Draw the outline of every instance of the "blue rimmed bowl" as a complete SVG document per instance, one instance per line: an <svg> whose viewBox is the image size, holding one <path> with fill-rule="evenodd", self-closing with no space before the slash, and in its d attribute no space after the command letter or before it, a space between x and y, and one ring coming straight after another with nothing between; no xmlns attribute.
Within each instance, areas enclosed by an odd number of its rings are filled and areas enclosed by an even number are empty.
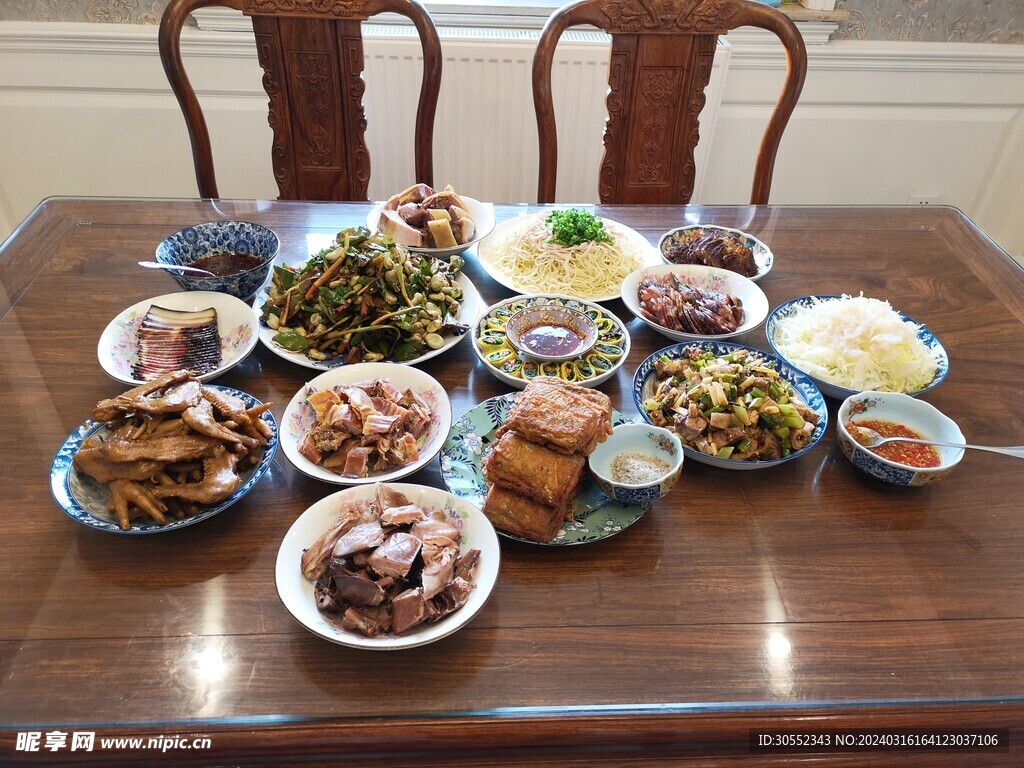
<svg viewBox="0 0 1024 768"><path fill-rule="evenodd" d="M757 238L739 229L707 224L694 224L675 228L663 234L659 241L658 247L663 263L675 265L668 255L672 248L710 234L728 238L734 238L750 249L758 272L748 279L756 283L771 271L774 263L773 253L767 245Z"/></svg>
<svg viewBox="0 0 1024 768"><path fill-rule="evenodd" d="M768 363L773 363L781 378L791 385L804 404L818 415L818 421L810 439L805 447L779 459L743 461L709 455L688 446L681 441L684 454L689 458L704 464L734 470L753 470L773 467L806 455L814 448L825 434L828 424L828 414L823 395L811 378L775 356L752 347L727 342L705 341L691 341L670 346L653 353L640 364L633 379L632 392L635 405L642 418L650 424L643 402L653 395L655 389L656 361L662 358L677 359L683 357L686 349L692 347L721 356L740 350L755 354Z"/></svg>
<svg viewBox="0 0 1024 768"><path fill-rule="evenodd" d="M599 487L611 498L620 503L646 506L663 497L670 492L681 474L684 458L683 448L680 439L667 429L642 423L638 424L622 424L614 428L611 436L599 445L588 458L588 464ZM612 468L614 461L621 454L633 454L660 460L669 468L665 473L651 481L639 483L625 483L614 479Z"/></svg>
<svg viewBox="0 0 1024 768"><path fill-rule="evenodd" d="M213 291L226 293L249 303L269 277L273 262L280 249L279 238L272 230L259 224L241 221L216 221L185 228L168 237L158 245L155 256L158 263L190 267L200 259L210 255L231 253L255 256L261 260L258 266L238 273L221 277L210 277L169 273L183 289L189 291Z"/></svg>
<svg viewBox="0 0 1024 768"><path fill-rule="evenodd" d="M768 343L779 358L811 379L826 396L839 400L843 400L860 391L827 382L801 369L795 362L791 361L776 347L775 339L780 321L791 316L796 310L812 306L815 302L843 298L838 295L803 296L784 303L775 308L768 317L765 330ZM936 360L937 367L935 375L926 386L913 392L905 393L911 397L916 397L933 389L944 381L949 372L949 357L944 347L935 335L924 326L898 310L894 310L904 321L917 327L917 336L930 349Z"/></svg>

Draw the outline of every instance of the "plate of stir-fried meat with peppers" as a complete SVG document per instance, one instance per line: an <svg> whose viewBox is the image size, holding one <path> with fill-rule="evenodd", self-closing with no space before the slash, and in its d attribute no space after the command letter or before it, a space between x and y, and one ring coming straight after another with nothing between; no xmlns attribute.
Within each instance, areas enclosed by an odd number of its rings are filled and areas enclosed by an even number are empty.
<svg viewBox="0 0 1024 768"><path fill-rule="evenodd" d="M400 483L380 483L341 490L314 504L295 521L282 542L276 563L276 583L282 602L293 617L314 634L337 644L376 650L394 650L422 645L449 635L468 623L483 607L496 581L501 553L494 528L480 510L462 499L436 488Z"/></svg>
<svg viewBox="0 0 1024 768"><path fill-rule="evenodd" d="M269 468L277 448L278 431L269 406L242 392L226 387L202 384L185 370L170 373L96 405L89 420L71 434L58 451L51 469L51 489L57 502L72 519L91 527L112 532L140 534L162 532L197 523L227 508L249 491Z"/></svg>
<svg viewBox="0 0 1024 768"><path fill-rule="evenodd" d="M711 341L674 345L653 354L640 365L633 381L633 397L639 411L649 423L669 429L678 435L688 456L700 462L732 469L758 469L784 462L808 452L823 437L827 424L827 412L822 394L808 377L772 356L742 345Z"/></svg>
<svg viewBox="0 0 1024 768"><path fill-rule="evenodd" d="M458 255L447 261L408 251L386 236L360 227L341 231L333 243L297 266L275 266L272 281L254 305L261 318L260 341L277 355L306 367L325 371L339 365L382 361L416 363L441 354L460 340L483 308L482 300L470 280L461 272L464 262Z"/></svg>

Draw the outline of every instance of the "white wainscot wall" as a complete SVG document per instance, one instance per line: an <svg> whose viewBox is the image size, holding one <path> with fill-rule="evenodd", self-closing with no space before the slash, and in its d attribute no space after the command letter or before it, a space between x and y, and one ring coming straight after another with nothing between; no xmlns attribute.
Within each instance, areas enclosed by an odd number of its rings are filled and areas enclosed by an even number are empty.
<svg viewBox="0 0 1024 768"><path fill-rule="evenodd" d="M784 138L775 171L771 202L826 204L905 204L914 196L961 207L1019 260L1024 253L1024 83L1024 46L824 41L822 33L810 31L808 82ZM196 189L185 124L160 67L155 28L124 25L0 22L0 237L6 235L43 198L54 195L193 197ZM520 202L535 199L537 149L529 70L537 35L528 30L441 30L445 61L435 140L435 181L496 202ZM743 203L748 199L756 150L785 72L780 45L757 31L740 30L720 45L704 111L694 203ZM242 198L276 198L269 157L271 137L254 45L250 33L187 29L182 49L210 124L221 195ZM371 198L381 198L412 182L412 127L420 74L418 42L407 30L371 24L366 27L367 137L372 159ZM560 149L558 199L573 202L594 201L601 152L608 43L602 35L584 31L559 45L554 86Z"/></svg>

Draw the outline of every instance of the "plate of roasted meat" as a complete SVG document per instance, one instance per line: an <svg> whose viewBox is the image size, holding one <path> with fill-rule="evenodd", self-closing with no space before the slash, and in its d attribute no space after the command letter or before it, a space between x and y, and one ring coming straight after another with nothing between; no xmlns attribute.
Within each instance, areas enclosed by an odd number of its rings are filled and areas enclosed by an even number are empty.
<svg viewBox="0 0 1024 768"><path fill-rule="evenodd" d="M71 434L57 452L51 468L51 490L57 503L75 521L99 530L127 534L161 533L194 524L217 514L241 499L269 469L277 448L279 430L267 404L243 392L223 386L203 384L186 371L176 371L97 404L89 419Z"/></svg>
<svg viewBox="0 0 1024 768"><path fill-rule="evenodd" d="M141 301L127 308L111 321L101 335L98 345L98 356L101 367L110 376L121 383L137 385L148 382L174 371L187 370L201 381L212 380L242 362L255 348L258 338L258 325L251 307L233 296L214 291L186 291L163 295Z"/></svg>
<svg viewBox="0 0 1024 768"><path fill-rule="evenodd" d="M719 226L702 224L679 227L664 234L659 241L659 247L663 260L669 264L687 264L708 266L732 271L757 282L772 269L774 257L767 245L757 238L741 230Z"/></svg>
<svg viewBox="0 0 1024 768"><path fill-rule="evenodd" d="M419 369L392 363L362 363L337 368L312 379L296 393L283 415L281 441L284 453L295 467L305 474L330 483L351 485L394 480L409 475L427 464L440 450L452 422L451 406L446 392L439 382Z"/></svg>
<svg viewBox="0 0 1024 768"><path fill-rule="evenodd" d="M624 530L644 514L645 506L618 504L602 492L589 474L586 457L611 434L612 427L630 421L612 408L608 396L552 377L536 377L523 391L493 397L466 412L454 425L441 452L441 475L450 492L480 507L503 536L521 541L552 546L574 545L601 540Z"/></svg>
<svg viewBox="0 0 1024 768"><path fill-rule="evenodd" d="M753 281L729 270L696 265L662 265L638 269L623 281L621 292L623 302L632 313L655 331L675 341L698 339L722 339L743 334L755 329L763 322L769 311L768 298Z"/></svg>
<svg viewBox="0 0 1024 768"><path fill-rule="evenodd" d="M280 547L276 564L276 581L280 599L294 618L313 634L340 645L375 650L395 650L424 645L450 635L468 623L483 608L496 582L501 554L495 530L478 508L441 489L402 483L378 483L341 490L310 506L291 526Z"/></svg>

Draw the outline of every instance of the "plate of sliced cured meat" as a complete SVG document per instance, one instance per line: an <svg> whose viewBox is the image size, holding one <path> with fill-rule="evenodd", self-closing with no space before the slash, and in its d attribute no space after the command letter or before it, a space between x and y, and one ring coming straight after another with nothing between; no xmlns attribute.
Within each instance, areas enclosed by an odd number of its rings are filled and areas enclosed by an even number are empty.
<svg viewBox="0 0 1024 768"><path fill-rule="evenodd" d="M490 522L477 507L441 489L402 483L380 483L341 490L312 505L292 525L281 544L276 564L276 583L281 601L296 620L313 633L339 645L376 650L395 650L424 645L450 635L465 625L484 607L497 579L500 556L498 539Z"/></svg>
<svg viewBox="0 0 1024 768"><path fill-rule="evenodd" d="M413 473L425 465L440 451L452 422L451 406L445 389L434 378L417 368L393 363L361 363L336 368L313 379L300 389L289 404L283 417L281 442L285 454L294 466L305 474L330 483L352 485L395 480Z"/></svg>
<svg viewBox="0 0 1024 768"><path fill-rule="evenodd" d="M125 384L144 384L170 372L185 369L203 382L216 378L240 363L252 352L258 341L258 324L252 307L232 296L214 291L186 291L162 295L141 301L124 310L111 321L101 335L97 349L100 365L109 376Z"/></svg>

